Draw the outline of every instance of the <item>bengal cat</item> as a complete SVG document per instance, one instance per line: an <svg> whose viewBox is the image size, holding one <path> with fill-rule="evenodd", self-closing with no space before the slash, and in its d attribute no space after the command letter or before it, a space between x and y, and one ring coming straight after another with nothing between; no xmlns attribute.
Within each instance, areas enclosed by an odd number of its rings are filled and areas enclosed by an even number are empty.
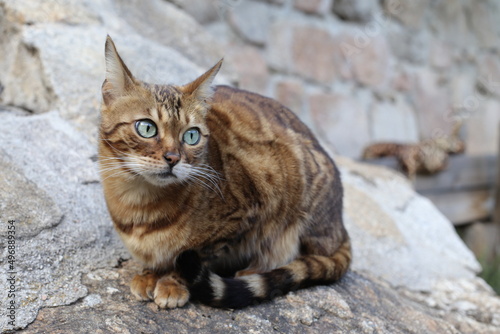
<svg viewBox="0 0 500 334"><path fill-rule="evenodd" d="M222 60L194 81L183 86L147 84L138 80L128 70L108 35L105 47L106 77L102 87L103 101L101 116L99 148L99 163L106 202L116 230L132 255L144 264L145 270L131 281L131 291L139 300L152 300L162 308L182 307L190 298L216 307L239 308L266 300L294 289L337 281L348 269L351 259L350 241L342 221L342 201L343 191L338 170L312 133L290 110L273 100L256 94L226 86L210 87L221 66Z"/></svg>

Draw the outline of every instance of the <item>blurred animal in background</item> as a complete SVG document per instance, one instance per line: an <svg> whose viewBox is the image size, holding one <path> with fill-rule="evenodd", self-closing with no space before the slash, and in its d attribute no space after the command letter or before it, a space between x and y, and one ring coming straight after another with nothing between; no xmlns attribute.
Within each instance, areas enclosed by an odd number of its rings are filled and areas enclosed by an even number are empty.
<svg viewBox="0 0 500 334"><path fill-rule="evenodd" d="M449 135L425 140L418 143L408 144L389 142L381 142L372 144L366 147L363 153L363 159L368 160L391 156L396 158L401 168L409 178L413 178L418 174L434 174L446 169L449 155L463 153L465 150L465 144L461 138L460 140L459 133L462 125L462 121L457 121L454 125L452 133Z"/></svg>

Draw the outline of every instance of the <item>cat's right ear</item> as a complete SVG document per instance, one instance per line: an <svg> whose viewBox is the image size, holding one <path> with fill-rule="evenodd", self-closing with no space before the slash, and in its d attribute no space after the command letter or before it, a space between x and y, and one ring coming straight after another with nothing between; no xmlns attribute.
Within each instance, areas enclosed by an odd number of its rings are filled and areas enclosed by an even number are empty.
<svg viewBox="0 0 500 334"><path fill-rule="evenodd" d="M114 100L130 91L134 85L134 79L131 73L119 55L113 42L109 34L106 39L105 48L106 78L102 86L103 101L106 105L110 105Z"/></svg>

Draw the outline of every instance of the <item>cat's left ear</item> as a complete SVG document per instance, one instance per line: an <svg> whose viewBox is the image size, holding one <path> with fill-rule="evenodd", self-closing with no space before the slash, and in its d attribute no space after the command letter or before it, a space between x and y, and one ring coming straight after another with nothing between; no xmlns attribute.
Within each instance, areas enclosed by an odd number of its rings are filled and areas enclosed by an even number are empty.
<svg viewBox="0 0 500 334"><path fill-rule="evenodd" d="M211 85L216 75L220 69L223 61L223 57L218 63L202 75L196 79L192 82L181 87L181 89L185 94L190 95L194 95L196 99L200 101L204 101L208 100L212 97L213 91Z"/></svg>

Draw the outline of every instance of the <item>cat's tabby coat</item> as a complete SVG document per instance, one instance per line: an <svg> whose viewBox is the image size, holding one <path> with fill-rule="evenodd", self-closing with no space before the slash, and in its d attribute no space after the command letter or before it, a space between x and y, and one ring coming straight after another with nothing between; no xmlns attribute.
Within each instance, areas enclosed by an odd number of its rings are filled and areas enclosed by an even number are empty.
<svg viewBox="0 0 500 334"><path fill-rule="evenodd" d="M243 307L302 287L336 281L347 271L351 260L350 241L342 222L342 189L338 170L310 131L291 111L272 99L226 86L210 87L222 61L194 81L183 86L148 84L135 79L118 54L112 40L108 37L105 48L106 64L106 79L102 85L103 102L100 127L99 160L105 197L115 228L132 255L144 264L145 271L131 282L132 293L141 300L153 300L161 307L181 307L191 298L213 306L233 308Z"/></svg>

